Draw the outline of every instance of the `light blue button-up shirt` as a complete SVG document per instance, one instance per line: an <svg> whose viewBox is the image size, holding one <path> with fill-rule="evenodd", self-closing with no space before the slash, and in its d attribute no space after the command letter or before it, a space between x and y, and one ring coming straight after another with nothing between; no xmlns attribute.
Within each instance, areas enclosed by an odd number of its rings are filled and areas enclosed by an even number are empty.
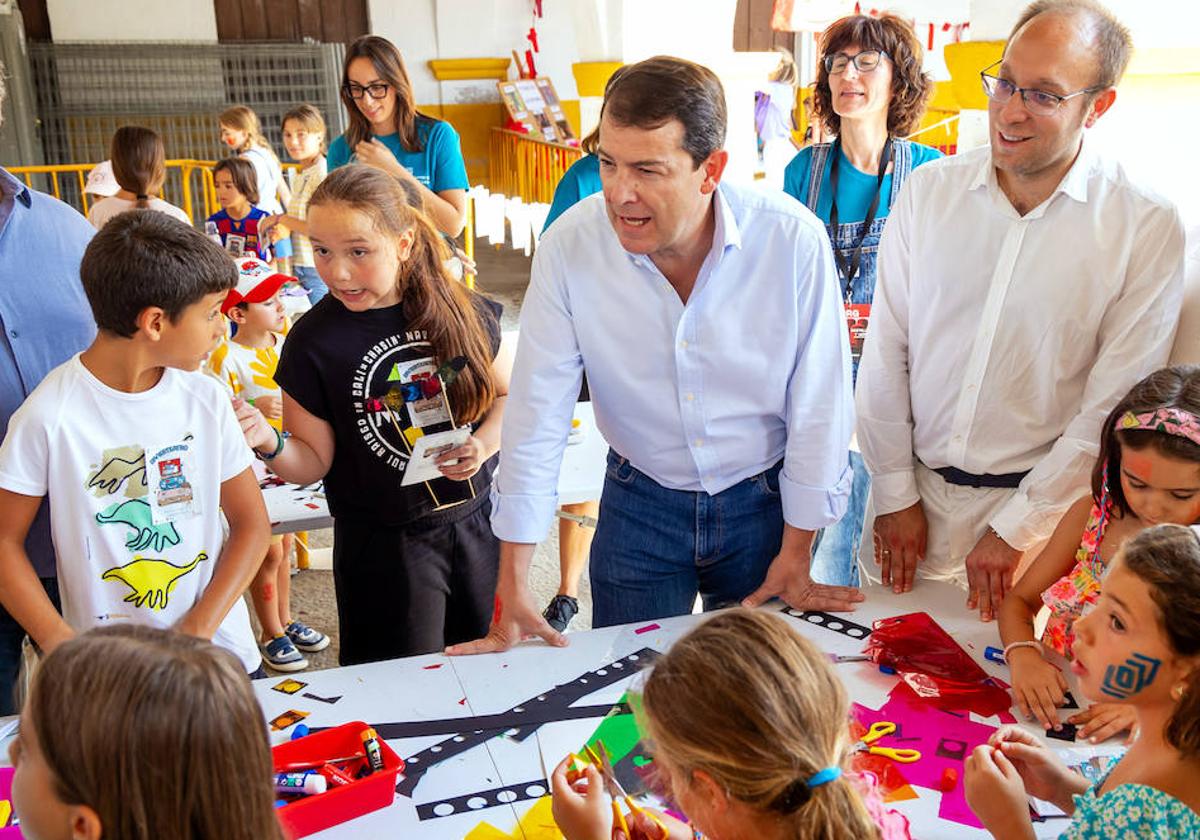
<svg viewBox="0 0 1200 840"><path fill-rule="evenodd" d="M832 254L824 226L804 206L785 195L722 184L714 195L716 220L712 246L686 305L649 257L625 252L609 222L602 193L585 198L556 221L539 243L521 316L519 341L502 430L501 465L493 498L492 530L504 541L531 543L543 540L554 518L558 472L585 367L598 428L615 451L664 487L715 494L784 460L780 483L784 520L798 529L818 529L839 520L845 509L851 481L847 452L853 425L848 334Z"/></svg>
<svg viewBox="0 0 1200 840"><path fill-rule="evenodd" d="M96 328L79 279L80 260L95 230L82 215L64 203L30 188L0 167L0 440L5 435L11 416L48 372L91 344ZM40 577L54 577L55 561L49 530L47 506L44 502L25 542L29 557Z"/></svg>

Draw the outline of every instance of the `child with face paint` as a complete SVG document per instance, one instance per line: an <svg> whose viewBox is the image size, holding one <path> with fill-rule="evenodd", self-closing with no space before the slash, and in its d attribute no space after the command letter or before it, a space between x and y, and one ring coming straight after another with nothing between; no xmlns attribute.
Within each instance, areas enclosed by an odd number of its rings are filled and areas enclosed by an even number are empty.
<svg viewBox="0 0 1200 840"><path fill-rule="evenodd" d="M967 760L964 782L967 801L995 838L1034 838L1026 794L1053 802L1074 819L1061 838L1137 837L1176 838L1200 836L1200 691L1200 537L1195 529L1159 524L1128 539L1113 562L1095 606L1074 623L1074 672L1084 695L1100 700L1120 700L1136 713L1136 736L1130 749L1110 765L1105 775L1095 784L1067 768L1042 739L1015 725L1001 728Z"/></svg>
<svg viewBox="0 0 1200 840"><path fill-rule="evenodd" d="M1092 477L1092 493L1076 501L1061 519L1052 538L1001 605L999 627L1011 671L1014 697L1025 715L1037 718L1047 729L1060 727L1057 709L1063 702L1067 684L1060 668L1043 658L1043 644L1071 659L1074 623L1084 609L1096 602L1107 567L1124 541L1147 527L1164 523L1190 525L1200 521L1200 367L1180 366L1160 370L1143 379L1114 407L1102 427L1099 455ZM1110 696L1100 696L1095 704L1067 719L1080 727L1079 735L1095 743L1132 727L1137 717L1131 707ZM1035 641L1034 618L1044 605L1050 612L1040 643Z"/></svg>

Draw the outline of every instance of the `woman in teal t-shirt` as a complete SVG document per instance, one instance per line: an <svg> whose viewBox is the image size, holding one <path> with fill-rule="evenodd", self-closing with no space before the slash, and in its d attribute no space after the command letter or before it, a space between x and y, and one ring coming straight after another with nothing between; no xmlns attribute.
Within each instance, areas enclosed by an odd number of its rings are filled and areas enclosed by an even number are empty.
<svg viewBox="0 0 1200 840"><path fill-rule="evenodd" d="M416 111L412 86L399 50L387 39L369 35L358 38L348 47L344 61L341 97L349 115L350 123L346 132L333 141L328 152L328 169L332 170L351 162L371 165L393 175L421 194L426 211L441 232L457 237L465 224L468 182L458 134L450 124Z"/></svg>
<svg viewBox="0 0 1200 840"><path fill-rule="evenodd" d="M858 15L837 20L822 34L821 55L813 98L814 115L837 140L802 148L784 171L784 191L805 204L826 224L835 254L841 288L846 307L855 380L876 283L876 254L889 208L912 169L942 156L937 150L901 138L917 128L934 85L922 69L923 52L910 24L895 15L885 14L877 18ZM814 543L811 570L814 579L826 584L858 585L857 564L870 478L860 453L852 449L849 459L854 476L847 512L839 522L823 531Z"/></svg>

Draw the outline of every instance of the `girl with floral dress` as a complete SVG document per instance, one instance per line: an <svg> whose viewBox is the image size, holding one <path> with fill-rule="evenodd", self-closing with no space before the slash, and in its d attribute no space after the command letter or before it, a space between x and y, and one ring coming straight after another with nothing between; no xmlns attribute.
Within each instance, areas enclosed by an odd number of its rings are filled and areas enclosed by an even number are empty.
<svg viewBox="0 0 1200 840"><path fill-rule="evenodd" d="M1059 667L1044 657L1045 647L1071 660L1074 622L1097 601L1107 566L1125 540L1147 527L1163 523L1190 525L1200 520L1200 367L1176 367L1159 370L1138 383L1112 410L1102 428L1099 457L1092 478L1092 493L1074 503L1062 518L1048 544L1005 599L999 615L999 626L1017 703L1026 715L1037 718L1048 729L1060 727L1057 708L1064 703L1067 683ZM1124 703L1099 702L1067 719L1081 727L1079 735L1096 742L1131 728L1136 720L1131 708ZM1049 617L1039 643L1033 621L1043 606L1049 607Z"/></svg>

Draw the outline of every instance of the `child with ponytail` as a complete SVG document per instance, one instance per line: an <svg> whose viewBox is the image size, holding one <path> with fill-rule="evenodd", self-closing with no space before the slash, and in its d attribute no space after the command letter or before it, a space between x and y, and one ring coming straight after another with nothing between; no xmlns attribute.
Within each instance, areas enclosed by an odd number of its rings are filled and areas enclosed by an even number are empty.
<svg viewBox="0 0 1200 840"><path fill-rule="evenodd" d="M160 211L191 226L191 221L185 211L157 197L166 178L164 146L160 137L153 129L140 126L122 126L116 130L111 140L110 155L113 175L120 189L116 194L98 201L88 212L88 220L98 229L118 214L133 209L151 209Z"/></svg>
<svg viewBox="0 0 1200 840"><path fill-rule="evenodd" d="M1057 709L1064 701L1066 682L1059 668L1043 657L1043 645L1071 659L1074 622L1083 610L1096 602L1107 567L1124 541L1145 528L1162 523L1189 525L1200 522L1200 367L1180 366L1158 370L1137 383L1110 413L1102 426L1098 460L1092 476L1092 492L1067 509L1049 542L1004 601L999 614L999 627L1011 673L1015 699L1026 715L1035 716L1047 729L1060 727ZM1079 735L1095 742L1132 728L1135 718L1131 706L1101 697L1099 702L1067 719L1080 727ZM1040 642L1035 640L1033 619L1045 604L1050 615Z"/></svg>
<svg viewBox="0 0 1200 840"><path fill-rule="evenodd" d="M313 193L308 204L307 226L317 270L330 291L292 328L275 376L283 392L283 434L271 428L253 406L235 404L249 444L283 479L303 485L324 479L329 507L335 520L333 560L340 633L340 663L346 665L431 652L485 634L491 619L500 548L490 529L490 491L512 358L500 352L499 307L449 277L443 263L449 257L440 235L424 214L410 206L400 182L380 170L355 163L332 172ZM438 472L431 480L402 483L421 436L449 425L471 427L465 442L433 457ZM459 369L445 389L449 411L440 396L397 404L402 385L429 379L452 361Z"/></svg>
<svg viewBox="0 0 1200 840"><path fill-rule="evenodd" d="M641 727L653 749L658 778L667 784L671 798L690 819L690 827L657 813L669 832L667 840L758 838L765 840L891 840L908 837L906 818L884 808L869 779L844 770L851 746L848 695L824 655L777 614L739 608L718 613L675 643L655 664L645 684L641 700ZM571 785L567 779L568 758L558 765L552 776L554 818L567 840L609 840L614 837L610 801L599 773L589 765L583 782ZM648 820L638 818L629 827L634 840L662 840L662 833Z"/></svg>
<svg viewBox="0 0 1200 840"><path fill-rule="evenodd" d="M1075 840L1098 838L1179 838L1200 836L1200 700L1200 538L1195 529L1169 524L1146 529L1126 541L1110 565L1094 608L1074 622L1073 672L1078 676L1080 692L1091 699L1121 702L1134 712L1137 733L1130 747L1095 784L1066 767L1042 739L1017 726L1002 727L967 760L964 782L967 801L991 835L998 838L1033 838L1027 795L1052 802L1074 819L1060 837Z"/></svg>

